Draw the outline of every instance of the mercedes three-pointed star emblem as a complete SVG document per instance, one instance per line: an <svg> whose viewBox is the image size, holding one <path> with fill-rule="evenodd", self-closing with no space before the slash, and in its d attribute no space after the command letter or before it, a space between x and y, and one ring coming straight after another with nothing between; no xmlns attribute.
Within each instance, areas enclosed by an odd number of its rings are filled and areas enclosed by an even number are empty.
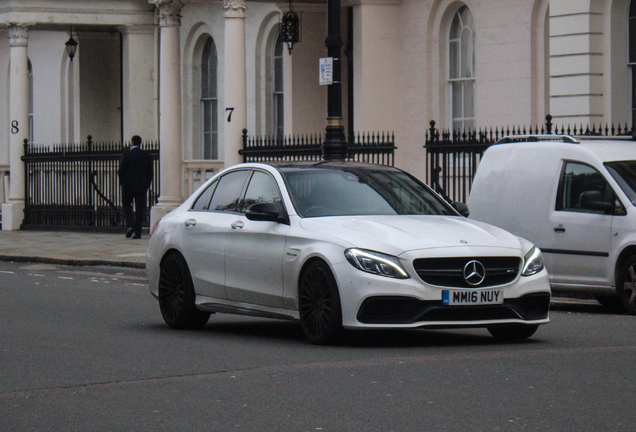
<svg viewBox="0 0 636 432"><path fill-rule="evenodd" d="M464 267L463 272L464 279L467 283L472 286L477 286L481 284L484 280L486 276L486 271L484 265L480 262L476 260L469 261Z"/></svg>

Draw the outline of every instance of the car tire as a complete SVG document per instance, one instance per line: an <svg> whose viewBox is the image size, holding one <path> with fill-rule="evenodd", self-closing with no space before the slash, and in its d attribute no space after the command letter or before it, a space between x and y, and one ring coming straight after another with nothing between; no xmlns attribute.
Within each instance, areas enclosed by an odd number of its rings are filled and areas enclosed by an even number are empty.
<svg viewBox="0 0 636 432"><path fill-rule="evenodd" d="M189 269L184 257L179 252L171 252L163 258L160 267L160 273L158 291L158 298L161 313L165 322L171 327L177 329L195 329L203 327L209 321L210 313L200 311L196 308L195 301L195 293Z"/></svg>
<svg viewBox="0 0 636 432"><path fill-rule="evenodd" d="M622 265L617 273L616 290L619 299L624 311L632 315L636 315L636 254L628 258Z"/></svg>
<svg viewBox="0 0 636 432"><path fill-rule="evenodd" d="M510 324L508 325L499 325L488 327L488 330L491 335L497 339L508 341L517 341L526 339L534 335L538 328L538 325L518 324Z"/></svg>
<svg viewBox="0 0 636 432"><path fill-rule="evenodd" d="M314 261L308 265L302 274L299 285L299 311L301 326L305 337L312 343L325 345L335 343L342 334L342 315L339 292L334 276L326 263L322 261Z"/></svg>

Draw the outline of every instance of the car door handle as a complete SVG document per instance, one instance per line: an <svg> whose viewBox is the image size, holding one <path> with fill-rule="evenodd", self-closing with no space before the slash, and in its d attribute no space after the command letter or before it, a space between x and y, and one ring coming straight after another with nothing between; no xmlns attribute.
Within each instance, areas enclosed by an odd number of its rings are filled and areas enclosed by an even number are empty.
<svg viewBox="0 0 636 432"><path fill-rule="evenodd" d="M195 219L189 219L184 222L184 226L185 224L186 228L189 228L195 226L197 222Z"/></svg>
<svg viewBox="0 0 636 432"><path fill-rule="evenodd" d="M238 229L242 229L244 226L244 222L242 221L236 221L231 224L231 228L235 230Z"/></svg>
<svg viewBox="0 0 636 432"><path fill-rule="evenodd" d="M566 231L564 226L561 224L558 226L553 228L555 232L560 233L564 233Z"/></svg>

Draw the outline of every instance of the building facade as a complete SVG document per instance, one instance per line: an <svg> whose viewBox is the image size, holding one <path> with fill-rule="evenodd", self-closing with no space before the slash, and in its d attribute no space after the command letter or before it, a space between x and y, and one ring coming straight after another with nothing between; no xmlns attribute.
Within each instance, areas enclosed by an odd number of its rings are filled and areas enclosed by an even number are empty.
<svg viewBox="0 0 636 432"><path fill-rule="evenodd" d="M127 141L133 134L161 142L161 191L158 205L153 208L154 220L180 203L201 178L238 161L243 128L251 135L282 135L324 132L327 121L327 88L319 83L319 59L325 57L328 13L326 0L283 2L235 0L214 1L206 0L0 0L0 101L0 118L5 127L0 129L0 195L3 230L20 229L24 204L24 170L20 160L24 138L38 144L79 142L91 134L94 141ZM343 119L346 131L391 131L396 134L396 165L424 178L425 171L424 136L432 119L442 128L482 128L509 125L538 125L551 113L556 124L632 124L635 103L632 67L636 60L636 30L629 25L636 16L636 1L618 0L341 0L342 70ZM300 19L300 39L291 50L278 33L282 15L292 7ZM74 57L68 56L66 43L72 38L78 43Z"/></svg>

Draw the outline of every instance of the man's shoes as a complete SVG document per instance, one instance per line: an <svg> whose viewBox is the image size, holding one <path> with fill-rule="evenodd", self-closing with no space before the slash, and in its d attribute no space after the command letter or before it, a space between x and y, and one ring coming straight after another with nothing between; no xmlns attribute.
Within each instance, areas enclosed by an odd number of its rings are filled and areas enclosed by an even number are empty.
<svg viewBox="0 0 636 432"><path fill-rule="evenodd" d="M131 227L130 229L129 227L126 233L126 238L128 238L132 237L134 232L134 228Z"/></svg>
<svg viewBox="0 0 636 432"><path fill-rule="evenodd" d="M134 239L140 239L142 238L140 234L137 234L132 237Z"/></svg>

